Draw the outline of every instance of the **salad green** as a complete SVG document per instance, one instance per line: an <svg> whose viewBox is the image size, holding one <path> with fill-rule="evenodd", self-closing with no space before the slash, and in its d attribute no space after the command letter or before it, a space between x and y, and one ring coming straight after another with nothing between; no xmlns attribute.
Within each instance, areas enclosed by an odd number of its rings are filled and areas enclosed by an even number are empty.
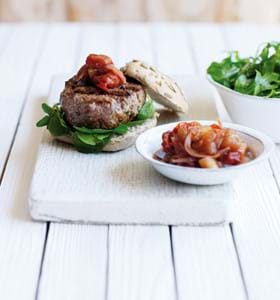
<svg viewBox="0 0 280 300"><path fill-rule="evenodd" d="M252 57L241 58L238 51L231 51L228 56L220 62L212 62L206 72L211 76L213 80L231 89L244 94L259 96L270 98L280 98L280 42L269 42L259 48L256 55Z"/></svg>
<svg viewBox="0 0 280 300"><path fill-rule="evenodd" d="M62 136L67 135L71 138L75 147L79 152L86 153L94 153L102 151L103 147L110 141L113 135L121 135L126 133L129 129L131 127L143 124L145 120L149 119L153 117L155 112L153 102L150 98L149 98L140 110L136 120L124 124L120 124L118 127L111 129L91 129L89 128L72 126L65 120L64 113L60 105L58 104L53 105L52 107L45 103L42 104L42 108L46 115L42 119L37 122L36 127L46 127L53 136Z"/></svg>

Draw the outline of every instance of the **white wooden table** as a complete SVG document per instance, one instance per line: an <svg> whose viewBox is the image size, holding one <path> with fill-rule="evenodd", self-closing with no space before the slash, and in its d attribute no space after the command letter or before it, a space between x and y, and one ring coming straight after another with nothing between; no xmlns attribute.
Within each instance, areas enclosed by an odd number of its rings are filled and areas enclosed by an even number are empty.
<svg viewBox="0 0 280 300"><path fill-rule="evenodd" d="M280 298L280 147L278 146L271 159L251 170L233 184L237 215L234 223L230 226L204 227L130 226L92 226L31 222L28 210L28 192L38 146L42 132L33 125L41 115L40 103L46 99L52 76L57 73L74 72L89 52L105 53L113 57L118 66L133 58L139 58L156 65L164 72L177 75L190 74L203 74L209 62L226 49L239 49L245 54L253 53L260 42L279 38L280 27L274 26L191 24L176 23L136 24L86 24L54 24L0 25L0 32L0 137L0 299L19 299L23 300L40 299L148 300L198 299L229 300L250 299L271 300Z"/></svg>

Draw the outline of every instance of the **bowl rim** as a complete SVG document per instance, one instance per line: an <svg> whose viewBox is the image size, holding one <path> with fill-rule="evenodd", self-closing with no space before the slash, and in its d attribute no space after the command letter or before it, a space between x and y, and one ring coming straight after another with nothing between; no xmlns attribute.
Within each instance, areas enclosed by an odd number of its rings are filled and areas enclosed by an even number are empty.
<svg viewBox="0 0 280 300"><path fill-rule="evenodd" d="M244 98L251 101L262 101L262 103L274 103L272 104L279 102L278 106L279 104L280 106L280 98L271 98L259 96L244 94L229 88L221 84L213 79L211 75L206 73L206 77L209 82L216 87L220 88L230 93L235 94Z"/></svg>
<svg viewBox="0 0 280 300"><path fill-rule="evenodd" d="M243 169L251 166L262 161L268 157L272 151L274 149L275 145L271 138L265 134L256 130L242 125L231 123L226 122L222 122L223 126L227 128L231 128L248 135L258 140L262 143L264 148L261 154L251 161L243 164L231 166L230 167L213 169L201 168L190 167L174 165L157 160L145 154L142 150L142 146L143 142L147 136L151 134L154 130L158 130L162 127L162 131L170 129L175 127L178 123L185 122L183 121L178 121L176 122L169 123L154 127L142 133L137 139L135 145L137 152L145 159L151 163L159 166L172 168L179 170L188 170L196 172L206 172L210 173L225 172L229 172L233 170ZM187 120L187 122L197 121L204 125L208 125L217 122L212 120Z"/></svg>

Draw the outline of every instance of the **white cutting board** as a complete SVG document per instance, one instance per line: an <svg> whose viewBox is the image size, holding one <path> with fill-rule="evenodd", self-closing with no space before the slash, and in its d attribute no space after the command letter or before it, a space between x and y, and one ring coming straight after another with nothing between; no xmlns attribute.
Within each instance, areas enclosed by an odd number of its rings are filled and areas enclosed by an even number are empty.
<svg viewBox="0 0 280 300"><path fill-rule="evenodd" d="M183 224L198 225L221 224L230 222L232 218L232 212L233 192L230 184L209 187L193 186L174 182L160 175L142 159L133 146L126 150L115 153L85 154L78 153L70 146L53 140L45 129L39 150L31 187L29 200L31 214L34 219L41 220L63 222L75 222L119 224L167 224L178 225ZM190 106L189 116L175 114L159 108L161 112L160 123L191 119L209 119L216 120L218 116L215 104L216 94L205 79L193 77L181 77L176 79L186 93ZM67 76L59 76L54 79L51 89L49 99L50 105L57 102Z"/></svg>

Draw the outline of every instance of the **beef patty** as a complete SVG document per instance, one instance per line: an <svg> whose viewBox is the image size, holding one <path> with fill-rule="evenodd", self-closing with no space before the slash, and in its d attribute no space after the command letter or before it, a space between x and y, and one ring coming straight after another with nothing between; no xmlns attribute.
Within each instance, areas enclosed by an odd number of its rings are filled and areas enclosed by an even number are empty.
<svg viewBox="0 0 280 300"><path fill-rule="evenodd" d="M65 87L60 96L60 102L65 115L66 119L71 125L81 127L111 129L116 127L123 123L129 122L134 119L145 102L146 94L141 84L129 81L117 88L112 89L106 92L86 82L76 81L75 76L66 82Z"/></svg>

